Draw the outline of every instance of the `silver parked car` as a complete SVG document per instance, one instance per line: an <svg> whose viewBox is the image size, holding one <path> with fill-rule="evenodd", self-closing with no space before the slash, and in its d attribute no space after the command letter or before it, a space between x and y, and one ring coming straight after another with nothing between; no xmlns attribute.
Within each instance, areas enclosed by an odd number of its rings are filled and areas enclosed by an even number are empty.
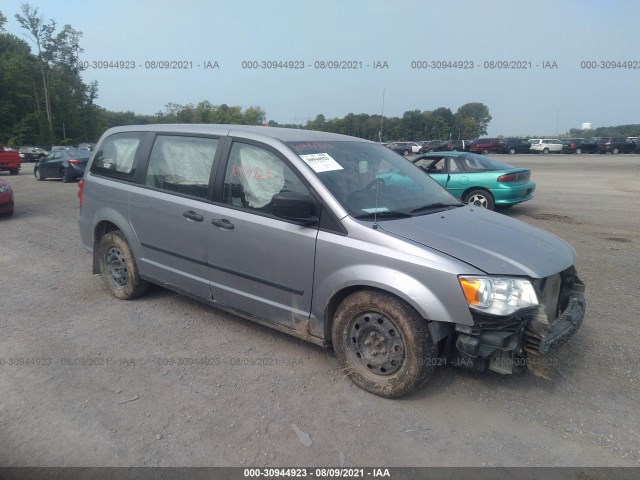
<svg viewBox="0 0 640 480"><path fill-rule="evenodd" d="M569 245L553 235L503 215L461 203L417 167L378 143L341 135L293 129L223 125L148 125L110 128L99 141L80 185L80 229L83 245L93 253L93 273L100 273L108 289L119 299L131 299L144 293L150 282L178 291L212 305L323 346L332 345L348 376L361 388L383 397L399 397L424 383L437 365L450 364L507 373L553 350L579 329L585 310L584 288L574 269L575 253Z"/></svg>

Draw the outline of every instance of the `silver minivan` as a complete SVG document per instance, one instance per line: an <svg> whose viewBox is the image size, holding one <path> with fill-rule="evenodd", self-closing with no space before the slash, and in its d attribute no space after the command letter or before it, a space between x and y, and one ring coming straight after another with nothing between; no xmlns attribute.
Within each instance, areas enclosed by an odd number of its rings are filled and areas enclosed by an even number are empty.
<svg viewBox="0 0 640 480"><path fill-rule="evenodd" d="M585 312L584 287L576 275L574 250L558 237L498 213L459 202L419 168L380 144L343 135L295 129L249 126L192 124L129 126L110 129L100 138L79 187L80 207L79 225L83 244L93 255L93 268L116 298L131 299L144 293L151 282L322 346L332 346L347 375L361 388L384 397L400 397L426 382L437 365L450 364L506 374L539 361L578 330Z"/></svg>

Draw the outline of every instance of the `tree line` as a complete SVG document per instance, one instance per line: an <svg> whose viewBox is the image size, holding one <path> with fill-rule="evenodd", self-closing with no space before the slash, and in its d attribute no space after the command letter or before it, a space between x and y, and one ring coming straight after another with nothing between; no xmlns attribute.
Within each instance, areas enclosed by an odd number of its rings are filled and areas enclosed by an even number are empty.
<svg viewBox="0 0 640 480"><path fill-rule="evenodd" d="M266 112L259 106L242 107L223 104L216 105L206 100L193 104L167 103L162 110L152 115L138 114L132 111L109 111L95 103L98 96L98 82L84 82L81 75L83 68L78 56L83 52L80 43L83 33L66 24L60 29L54 20L45 21L37 8L25 3L16 18L28 41L8 33L4 29L7 19L0 11L0 143L16 146L29 145L73 144L96 141L107 128L123 125L159 123L207 123L261 125L319 130L355 136L375 141L451 139L474 139L487 133L488 126L492 118L486 105L478 102L467 103L454 112L446 106L430 111L413 110L404 112L401 117L350 113L342 118L327 119L323 113L301 124L279 123L273 120L267 122ZM640 124L583 131L572 129L569 136L639 136Z"/></svg>
<svg viewBox="0 0 640 480"><path fill-rule="evenodd" d="M95 102L98 96L98 82L85 83L82 78L82 65L78 57L83 51L80 44L82 33L68 24L60 28L53 19L46 21L37 8L27 3L21 5L21 12L15 16L27 40L8 33L4 29L7 19L0 11L0 142L10 145L34 145L73 144L96 141L105 129L120 125L157 123L210 123L264 125L312 129L346 134L374 140L474 138L485 133L491 118L488 108L480 103L469 103L459 108L455 114L445 106L432 111L409 110L399 117L350 113L342 118L327 119L321 114L303 124L280 124L274 120L266 122L266 112L259 106L242 107L223 104L215 105L208 101L184 105L169 103L160 111L152 115L137 114L131 111L117 112L104 109Z"/></svg>

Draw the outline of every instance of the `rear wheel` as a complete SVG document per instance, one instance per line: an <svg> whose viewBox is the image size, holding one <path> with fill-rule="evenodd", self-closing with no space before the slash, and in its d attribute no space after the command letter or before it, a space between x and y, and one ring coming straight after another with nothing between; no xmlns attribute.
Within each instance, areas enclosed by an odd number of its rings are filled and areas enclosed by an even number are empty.
<svg viewBox="0 0 640 480"><path fill-rule="evenodd" d="M493 197L489 191L478 189L469 192L464 196L463 201L468 204L478 206L489 210L493 210L495 202Z"/></svg>
<svg viewBox="0 0 640 480"><path fill-rule="evenodd" d="M123 234L119 231L113 231L104 235L100 240L98 250L98 260L102 278L108 290L116 297L120 299L126 300L134 298L143 294L148 290L148 283L140 278L137 266L132 252Z"/></svg>
<svg viewBox="0 0 640 480"><path fill-rule="evenodd" d="M545 147L542 152L543 154L547 154L549 153L549 149L546 147Z"/></svg>
<svg viewBox="0 0 640 480"><path fill-rule="evenodd" d="M403 154L404 156L408 156L409 154L409 150L405 149L403 152Z"/></svg>
<svg viewBox="0 0 640 480"><path fill-rule="evenodd" d="M11 169L10 172L11 175L17 175L19 174L19 170L17 169Z"/></svg>
<svg viewBox="0 0 640 480"><path fill-rule="evenodd" d="M580 155L582 153L582 149L580 148L576 148L575 150L575 154Z"/></svg>
<svg viewBox="0 0 640 480"><path fill-rule="evenodd" d="M437 348L432 342L426 321L411 307L399 299L387 293L370 291L359 291L345 298L339 306L335 314L332 333L333 347L347 374L352 381L361 388L378 396L389 398L399 397L412 391L427 380L435 368L437 356Z"/></svg>
<svg viewBox="0 0 640 480"><path fill-rule="evenodd" d="M482 154L488 154L489 152L489 150L487 149L483 149L482 152Z"/></svg>
<svg viewBox="0 0 640 480"><path fill-rule="evenodd" d="M617 154L619 153L619 149L616 147L615 146L612 150L612 154Z"/></svg>
<svg viewBox="0 0 640 480"><path fill-rule="evenodd" d="M515 148L510 148L508 152L508 153L512 155L516 153L516 152Z"/></svg>

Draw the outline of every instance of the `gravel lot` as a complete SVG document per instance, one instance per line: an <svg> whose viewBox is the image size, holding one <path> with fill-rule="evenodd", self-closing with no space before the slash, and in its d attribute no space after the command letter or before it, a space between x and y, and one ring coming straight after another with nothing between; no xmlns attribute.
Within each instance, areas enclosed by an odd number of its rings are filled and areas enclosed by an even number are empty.
<svg viewBox="0 0 640 480"><path fill-rule="evenodd" d="M439 369L430 383L407 398L386 401L358 389L339 369L333 353L157 287L138 301L119 301L107 294L100 278L91 274L91 257L81 248L77 224L77 186L54 180L36 182L27 163L18 177L1 174L13 187L16 199L15 217L0 220L0 466L236 466L640 466L640 324L640 155L524 155L496 156L513 165L530 166L538 186L534 200L507 210L506 214L552 232L570 242L578 253L577 269L587 288L588 313L577 335L558 352L550 381L528 374L505 377L492 373L473 373L449 367ZM209 364L183 365L182 359Z"/></svg>

